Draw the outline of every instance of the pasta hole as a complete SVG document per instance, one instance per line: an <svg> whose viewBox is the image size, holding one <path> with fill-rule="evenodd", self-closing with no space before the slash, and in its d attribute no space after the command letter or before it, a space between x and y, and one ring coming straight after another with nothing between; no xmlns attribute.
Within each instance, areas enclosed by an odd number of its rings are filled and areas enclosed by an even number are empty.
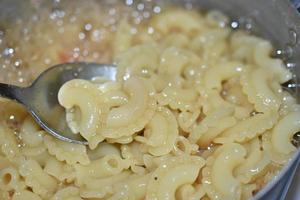
<svg viewBox="0 0 300 200"><path fill-rule="evenodd" d="M252 116L254 116L258 114L262 114L264 113L260 112L254 110L255 111L253 111L249 114Z"/></svg>
<svg viewBox="0 0 300 200"><path fill-rule="evenodd" d="M113 168L117 168L118 166L118 161L115 159L110 159L109 161L108 159L108 163L107 161L108 165L109 165Z"/></svg>
<svg viewBox="0 0 300 200"><path fill-rule="evenodd" d="M184 145L183 141L177 141L176 145L177 149L183 152L185 152L186 148L185 147L185 143Z"/></svg>
<svg viewBox="0 0 300 200"><path fill-rule="evenodd" d="M3 175L2 180L5 185L7 185L11 182L12 178L12 177L10 173L7 173Z"/></svg>

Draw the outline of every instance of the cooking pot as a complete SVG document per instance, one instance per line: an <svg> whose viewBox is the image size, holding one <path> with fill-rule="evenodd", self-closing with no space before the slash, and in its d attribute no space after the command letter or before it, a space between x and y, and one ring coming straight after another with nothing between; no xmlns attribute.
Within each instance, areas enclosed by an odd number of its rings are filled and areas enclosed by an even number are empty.
<svg viewBox="0 0 300 200"><path fill-rule="evenodd" d="M277 50L274 55L284 59L289 69L296 75L292 87L296 86L300 79L300 44L299 40L300 34L300 15L288 0L271 0L267 1L255 0L186 0L182 1L178 0L169 0L159 2L159 4L169 4L167 3L177 4L188 7L192 6L201 9L219 9L232 18L232 28L244 28L266 39L271 40ZM300 160L300 148L294 155L290 161L272 181L255 195L254 199L273 200L277 200L285 199L288 189ZM45 6L57 6L59 0L43 2L38 0L25 1L19 0L0 0L0 22L13 23L19 18L25 18L31 16L33 5ZM300 98L299 89L296 87L292 89L299 101ZM300 4L298 0L294 0L294 4ZM111 4L117 1L115 0L108 2ZM149 3L149 0L145 0L144 3ZM72 0L67 3L74 3ZM100 4L105 1L99 1Z"/></svg>

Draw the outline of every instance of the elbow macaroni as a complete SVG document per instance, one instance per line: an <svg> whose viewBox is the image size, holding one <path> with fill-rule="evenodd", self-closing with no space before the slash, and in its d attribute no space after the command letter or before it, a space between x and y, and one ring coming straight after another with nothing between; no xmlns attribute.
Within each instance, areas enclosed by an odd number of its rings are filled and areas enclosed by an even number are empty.
<svg viewBox="0 0 300 200"><path fill-rule="evenodd" d="M271 57L272 46L270 42L242 31L232 31L228 26L229 18L218 11L212 11L202 14L192 10L154 8L156 13L135 11L130 14L118 16L115 22L113 17L120 8L116 8L95 14L92 8L86 15L84 31L77 25L67 24L65 31L72 36L71 32L78 32L84 43L82 53L74 47L74 58L66 59L67 53L56 52L73 46L69 43L63 48L56 48L51 51L51 58L61 58L55 62L77 61L114 62L117 67L116 81L112 81L99 77L89 80L74 79L64 84L59 90L58 101L66 110L66 120L73 133L82 135L88 142L89 146L66 143L58 140L41 130L21 107L12 102L0 100L0 199L8 200L42 200L83 200L92 199L115 200L125 199L132 200L245 200L250 198L266 184L288 161L296 150L291 141L294 134L300 130L300 106L292 95L282 89L281 85L292 78L291 73L285 68L282 60ZM98 24L99 16L104 17L108 13L110 20L103 27ZM102 45L105 50L98 50Z"/></svg>

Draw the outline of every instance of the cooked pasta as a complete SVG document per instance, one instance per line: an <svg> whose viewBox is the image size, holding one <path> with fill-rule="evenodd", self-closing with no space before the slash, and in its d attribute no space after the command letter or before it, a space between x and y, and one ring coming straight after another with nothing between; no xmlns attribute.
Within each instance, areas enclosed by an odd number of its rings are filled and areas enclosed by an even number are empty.
<svg viewBox="0 0 300 200"><path fill-rule="evenodd" d="M122 199L135 200L243 200L250 199L270 181L289 160L297 148L291 142L294 134L300 131L300 106L292 95L282 89L281 84L291 80L292 74L286 69L282 60L273 58L271 54L273 48L270 42L241 30L232 31L229 27L229 18L221 12L214 10L203 13L193 10L155 6L153 12L146 12L147 7L142 4L137 5L137 10L121 4L114 7L104 7L89 2L80 9L71 10L60 17L61 13L50 14L50 19L42 17L31 30L34 37L29 37L29 42L16 40L12 34L5 35L3 42L19 45L13 57L0 57L0 65L9 65L9 61L15 64L23 60L22 66L15 68L21 74L27 73L22 84L30 83L39 72L56 63L79 61L90 61L102 63L114 63L117 67L116 80L108 80L100 76L90 80L74 79L64 84L59 90L58 101L66 110L66 120L72 132L80 135L88 141L88 146L62 142L43 131L25 111L15 103L0 98L0 199L9 200L42 200L82 200L93 199L118 200ZM14 71L6 71L0 67L0 81L12 82L19 77ZM4 77L2 70L8 73L9 80ZM38 52L47 47L43 55ZM84 10L84 15L79 13Z"/></svg>

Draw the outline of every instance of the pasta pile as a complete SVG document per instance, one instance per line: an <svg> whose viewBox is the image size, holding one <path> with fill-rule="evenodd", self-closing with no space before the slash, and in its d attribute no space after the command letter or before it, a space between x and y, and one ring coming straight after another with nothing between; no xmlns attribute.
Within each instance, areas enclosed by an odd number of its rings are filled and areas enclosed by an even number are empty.
<svg viewBox="0 0 300 200"><path fill-rule="evenodd" d="M200 200L232 200L249 199L265 186L281 169L289 160L296 150L290 141L294 134L300 130L300 108L293 96L282 89L281 84L291 80L292 74L286 69L282 60L271 57L272 46L270 42L242 31L233 31L227 26L229 19L218 11L211 11L205 14L181 9L169 9L154 16L147 21L147 26L135 26L126 18L119 21L111 44L113 61L117 66L116 82L99 77L92 80L72 80L63 85L58 94L59 103L66 108L67 123L75 134L81 134L89 143L89 147L59 141L41 130L23 110L12 102L2 101L2 106L7 113L18 113L17 117L23 120L17 132L6 123L0 124L0 199L31 200L45 199L58 200L76 199L141 200Z"/></svg>

